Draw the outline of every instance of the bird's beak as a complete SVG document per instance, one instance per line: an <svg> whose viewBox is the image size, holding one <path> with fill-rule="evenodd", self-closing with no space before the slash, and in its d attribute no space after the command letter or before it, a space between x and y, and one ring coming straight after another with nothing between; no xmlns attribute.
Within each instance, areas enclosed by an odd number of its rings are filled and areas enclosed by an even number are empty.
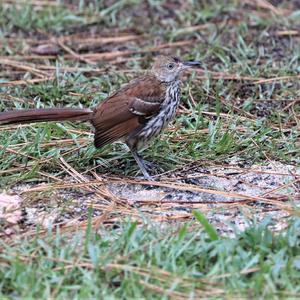
<svg viewBox="0 0 300 300"><path fill-rule="evenodd" d="M202 65L200 61L184 61L186 62L182 62L183 68L198 67Z"/></svg>

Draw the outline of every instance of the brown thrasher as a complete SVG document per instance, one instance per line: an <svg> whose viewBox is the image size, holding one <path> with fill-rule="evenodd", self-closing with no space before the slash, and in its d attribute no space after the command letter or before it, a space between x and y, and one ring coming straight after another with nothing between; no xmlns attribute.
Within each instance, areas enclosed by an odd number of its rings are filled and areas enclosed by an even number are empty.
<svg viewBox="0 0 300 300"><path fill-rule="evenodd" d="M16 110L0 113L0 124L10 124L36 122L59 121L90 121L95 129L95 135L94 144L98 148L116 141L120 140L126 143L131 151L145 178L150 179L145 161L138 155L138 150L145 148L152 139L161 133L168 123L175 115L180 99L180 83L179 76L186 68L200 65L200 62L194 61L183 62L179 59L175 57L163 56L159 56L155 61L152 68L148 74L132 81L112 94L93 109L67 108L34 109L24 110Z"/></svg>

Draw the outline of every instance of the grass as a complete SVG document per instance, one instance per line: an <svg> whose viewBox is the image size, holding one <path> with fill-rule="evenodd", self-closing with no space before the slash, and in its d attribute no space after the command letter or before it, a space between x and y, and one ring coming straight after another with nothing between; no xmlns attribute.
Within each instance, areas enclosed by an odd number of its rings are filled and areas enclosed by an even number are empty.
<svg viewBox="0 0 300 300"><path fill-rule="evenodd" d="M118 224L114 230L102 228L97 233L88 226L84 234L72 236L63 234L58 231L46 233L42 239L38 234L28 239L16 241L13 246L2 244L0 278L1 276L1 295L24 298L73 298L77 299L101 297L115 299L124 298L135 298L160 299L170 297L176 299L211 297L222 298L225 294L229 297L280 298L299 298L300 267L299 262L299 228L300 224L299 219L291 222L285 233L275 235L268 228L268 219L260 224L253 224L247 231L237 233L236 239L222 238L213 238L198 224L194 222L179 226L164 228L150 223L139 228L136 223L126 222Z"/></svg>
<svg viewBox="0 0 300 300"><path fill-rule="evenodd" d="M153 55L160 53L173 53L185 59L197 59L203 62L203 69L185 75L181 104L176 120L143 154L145 158L156 162L167 172L159 178L167 185L173 183L170 173L177 169L188 173L191 166L220 165L220 172L216 176L225 176L221 171L236 160L238 166L264 165L275 162L296 166L300 164L300 145L299 140L300 80L299 6L296 1L268 1L279 3L267 9L261 4L267 1L253 2L228 0L223 2L210 0L172 3L165 1L116 1L109 7L102 1L46 1L17 2L4 0L0 5L0 110L56 106L93 107L122 85L140 74L151 65ZM275 202L274 197L261 196L273 203L247 204L253 218L257 210L280 209L287 213L286 219L289 225L279 232L273 232L270 219L249 221L246 231L240 231L233 226L231 237L205 219L211 210L216 216L220 211L208 206L201 214L190 213L174 220L173 211L181 212L182 207L173 206L165 209L160 201L149 204L129 204L134 200L109 193L105 185L118 180L127 180L139 174L133 159L121 142L96 150L93 145L93 137L90 126L84 123L49 123L0 127L0 186L2 190L17 191L23 199L22 208L28 215L28 209L51 212L59 209L59 216L47 230L42 226L25 221L17 226L16 232L3 220L0 225L5 233L9 227L15 234L3 235L0 258L0 294L2 298L117 298L164 298L185 299L234 297L299 298L300 275L299 264L299 210L297 206L299 177L295 176L292 192L285 195L290 202ZM35 51L42 45L53 44L58 39L56 54L46 53L37 55ZM91 202L76 204L86 192L93 194ZM225 213L237 208L241 214L243 206L237 202L235 206L224 206ZM41 190L23 192L38 186ZM75 185L70 188L62 185L71 183ZM186 180L178 178L178 182L184 184ZM42 80L36 84L29 80Z"/></svg>

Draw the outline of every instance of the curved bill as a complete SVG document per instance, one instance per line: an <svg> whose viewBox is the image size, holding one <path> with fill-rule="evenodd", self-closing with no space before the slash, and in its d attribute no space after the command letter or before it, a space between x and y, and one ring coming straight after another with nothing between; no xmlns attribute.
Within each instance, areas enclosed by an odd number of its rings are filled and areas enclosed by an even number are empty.
<svg viewBox="0 0 300 300"><path fill-rule="evenodd" d="M200 66L202 65L200 61L186 61L182 63L184 67L195 67Z"/></svg>

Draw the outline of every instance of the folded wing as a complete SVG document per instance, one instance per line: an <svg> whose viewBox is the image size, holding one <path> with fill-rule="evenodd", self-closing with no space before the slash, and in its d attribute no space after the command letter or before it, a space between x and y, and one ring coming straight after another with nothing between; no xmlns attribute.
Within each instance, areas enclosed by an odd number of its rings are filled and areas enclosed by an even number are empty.
<svg viewBox="0 0 300 300"><path fill-rule="evenodd" d="M95 108L92 123L95 128L95 146L98 148L127 136L131 132L135 130L140 126L144 126L148 119L157 114L165 97L166 86L152 75L148 75L131 82L106 99Z"/></svg>

